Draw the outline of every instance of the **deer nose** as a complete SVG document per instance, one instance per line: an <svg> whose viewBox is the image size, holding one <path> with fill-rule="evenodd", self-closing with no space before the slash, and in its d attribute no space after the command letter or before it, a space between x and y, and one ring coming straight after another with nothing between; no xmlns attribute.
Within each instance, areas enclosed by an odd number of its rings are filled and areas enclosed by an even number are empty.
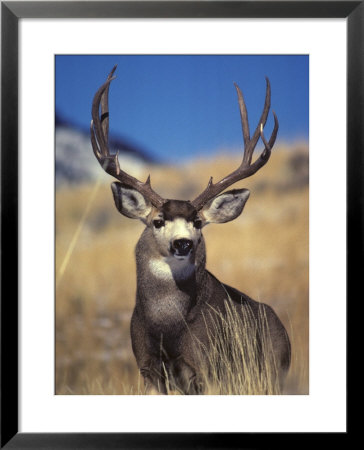
<svg viewBox="0 0 364 450"><path fill-rule="evenodd" d="M192 248L193 247L193 243L191 240L187 239L178 239L174 240L172 245L173 249L177 251L178 253L178 255L184 256L188 254Z"/></svg>

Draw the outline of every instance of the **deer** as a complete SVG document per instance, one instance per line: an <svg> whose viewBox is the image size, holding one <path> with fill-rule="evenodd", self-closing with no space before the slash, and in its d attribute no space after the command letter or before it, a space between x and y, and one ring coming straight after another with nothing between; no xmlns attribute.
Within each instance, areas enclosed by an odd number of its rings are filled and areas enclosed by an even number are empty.
<svg viewBox="0 0 364 450"><path fill-rule="evenodd" d="M244 145L243 159L239 167L215 183L211 177L206 188L193 201L162 198L152 187L150 175L144 183L121 169L117 153L111 155L108 143L109 125L109 89L111 81L115 79L116 65L93 97L90 129L92 149L97 160L105 172L116 179L111 185L115 206L121 214L131 219L138 219L146 225L136 245L135 252L137 277L136 300L130 323L131 344L138 368L144 381L145 394L168 394L168 374L172 375L180 393L192 395L205 393L201 373L204 357L209 347L209 338L214 331L211 322L211 311L217 312L223 319L227 312L227 304L237 310L239 315L248 308L254 320L258 321L259 310L264 309L279 384L281 388L290 366L291 352L289 337L282 323L272 308L221 282L206 269L206 249L202 229L210 223L222 224L236 219L242 212L250 194L248 188L225 190L241 180L253 175L268 162L278 131L278 119L273 111L274 127L270 137L267 141L263 131L270 110L271 89L269 80L266 76L266 90L264 106L258 125L251 138L246 105L239 86L234 83L238 98ZM265 148L256 160L252 162L253 152L260 138ZM257 344L257 360L263 359L261 347ZM203 351L195 351L196 340L202 345Z"/></svg>

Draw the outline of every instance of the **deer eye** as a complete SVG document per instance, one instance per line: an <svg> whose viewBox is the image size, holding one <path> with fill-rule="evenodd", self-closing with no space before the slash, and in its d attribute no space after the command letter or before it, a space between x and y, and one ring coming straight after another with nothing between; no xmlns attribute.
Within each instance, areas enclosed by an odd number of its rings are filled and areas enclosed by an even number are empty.
<svg viewBox="0 0 364 450"><path fill-rule="evenodd" d="M165 225L165 221L163 220L155 220L154 219L153 224L155 228L160 228Z"/></svg>
<svg viewBox="0 0 364 450"><path fill-rule="evenodd" d="M194 227L197 229L201 229L202 225L202 221L199 219L195 219L194 222Z"/></svg>

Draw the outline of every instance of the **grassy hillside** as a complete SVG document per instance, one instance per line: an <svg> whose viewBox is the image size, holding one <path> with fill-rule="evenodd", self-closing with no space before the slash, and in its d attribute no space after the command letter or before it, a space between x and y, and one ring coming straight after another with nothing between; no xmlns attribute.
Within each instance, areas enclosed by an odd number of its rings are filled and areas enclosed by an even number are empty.
<svg viewBox="0 0 364 450"><path fill-rule="evenodd" d="M56 394L141 394L143 387L132 352L129 331L130 319L135 300L136 275L133 249L144 227L141 223L121 216L114 206L110 185L101 184L59 188L56 194ZM233 187L245 187L251 189L251 195L242 215L235 221L221 225L210 225L204 229L207 248L207 268L222 281L241 290L256 300L267 303L274 308L288 331L292 345L292 363L284 393L308 394L308 260L308 225L309 215L308 192L308 151L302 146L295 149L282 148L275 150L268 165L250 179L238 183ZM210 161L200 160L179 168L151 167L153 187L163 196L170 198L193 199L205 186L211 174L217 181L240 164L239 158L222 155Z"/></svg>

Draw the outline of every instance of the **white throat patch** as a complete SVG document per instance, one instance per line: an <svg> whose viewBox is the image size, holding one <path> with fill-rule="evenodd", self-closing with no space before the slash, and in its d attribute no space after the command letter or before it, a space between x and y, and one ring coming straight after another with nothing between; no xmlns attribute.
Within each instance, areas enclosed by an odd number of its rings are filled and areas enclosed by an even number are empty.
<svg viewBox="0 0 364 450"><path fill-rule="evenodd" d="M195 270L195 266L190 262L188 256L184 259L177 259L173 256L169 256L160 259L154 258L149 261L149 268L152 274L157 278L163 280L171 280L175 279L181 280L189 278Z"/></svg>

